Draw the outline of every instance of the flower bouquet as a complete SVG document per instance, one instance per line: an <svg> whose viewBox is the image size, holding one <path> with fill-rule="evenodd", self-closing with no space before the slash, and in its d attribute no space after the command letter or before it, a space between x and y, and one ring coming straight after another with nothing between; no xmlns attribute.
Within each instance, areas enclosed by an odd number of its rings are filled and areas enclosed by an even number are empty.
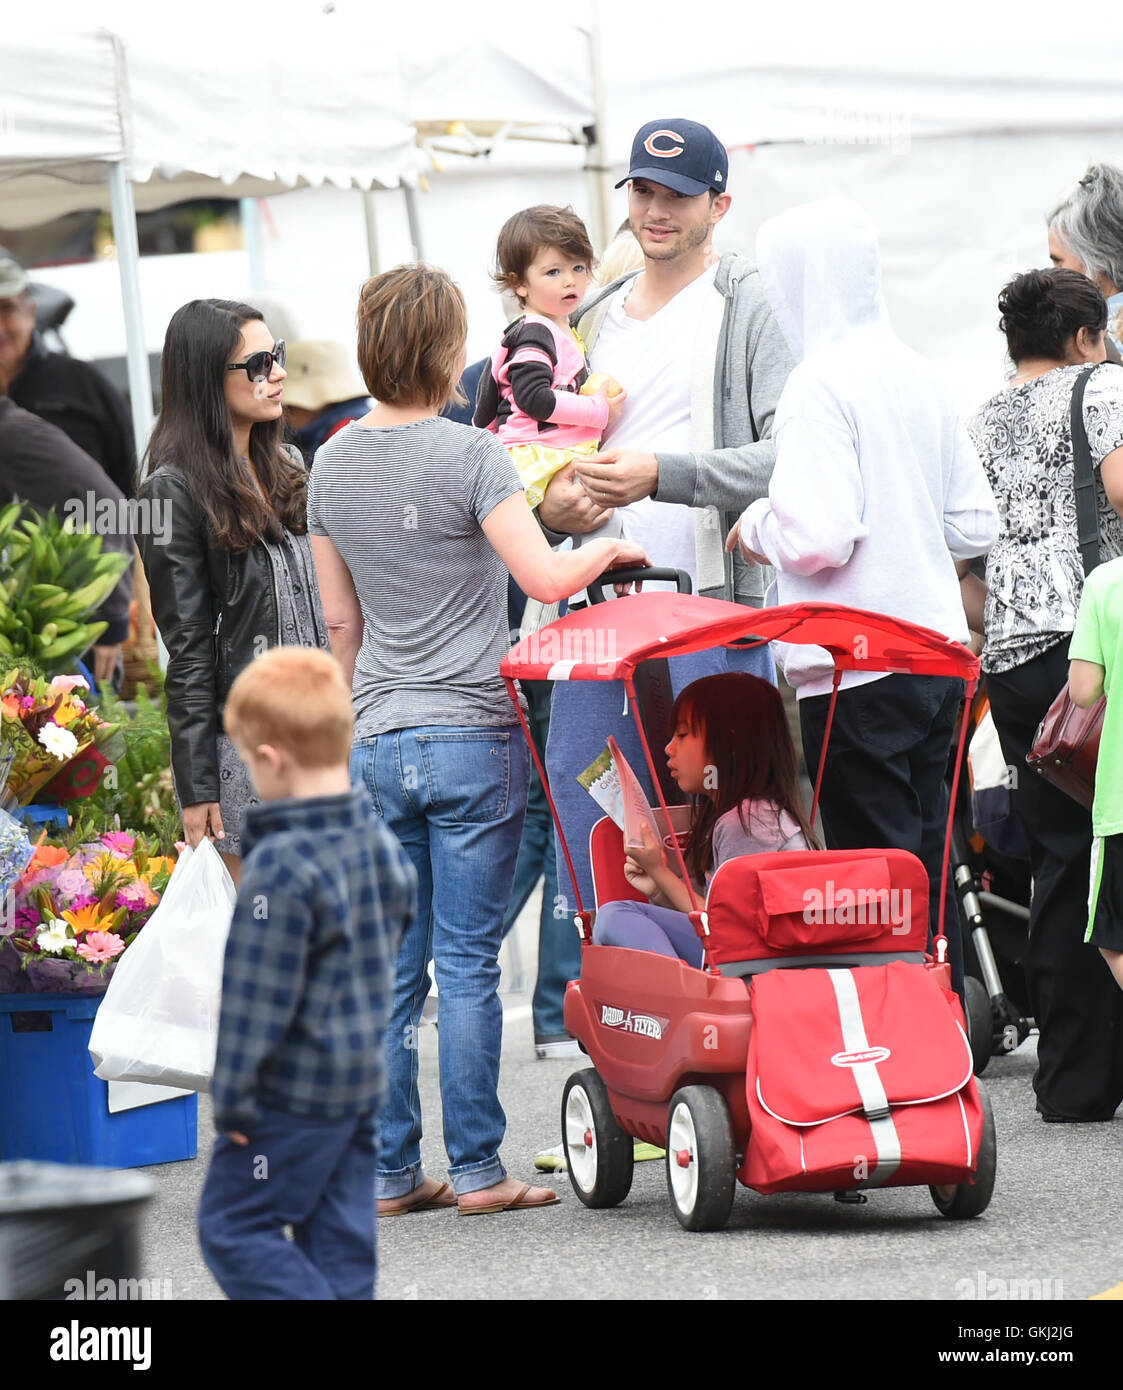
<svg viewBox="0 0 1123 1390"><path fill-rule="evenodd" d="M97 841L70 848L40 844L10 895L11 917L0 928L18 954L32 992L101 993L106 989L116 961L127 948L155 910L176 863L172 857L158 854L156 842L124 832L108 832Z"/></svg>
<svg viewBox="0 0 1123 1390"><path fill-rule="evenodd" d="M0 747L7 765L7 791L20 805L27 805L49 786L52 799L65 800L92 793L108 760L97 750L114 734L116 726L104 722L83 700L81 692L89 687L81 676L56 676L51 682L16 668L0 677Z"/></svg>

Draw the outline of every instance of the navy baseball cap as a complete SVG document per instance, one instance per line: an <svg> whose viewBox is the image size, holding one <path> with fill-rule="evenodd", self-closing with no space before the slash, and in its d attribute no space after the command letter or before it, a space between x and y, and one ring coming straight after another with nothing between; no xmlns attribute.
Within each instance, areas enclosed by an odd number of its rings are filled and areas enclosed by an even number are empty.
<svg viewBox="0 0 1123 1390"><path fill-rule="evenodd" d="M728 158L724 146L706 126L689 120L676 118L650 121L640 128L633 141L628 174L615 187L634 179L646 179L688 196L696 196L710 189L723 193L728 179Z"/></svg>

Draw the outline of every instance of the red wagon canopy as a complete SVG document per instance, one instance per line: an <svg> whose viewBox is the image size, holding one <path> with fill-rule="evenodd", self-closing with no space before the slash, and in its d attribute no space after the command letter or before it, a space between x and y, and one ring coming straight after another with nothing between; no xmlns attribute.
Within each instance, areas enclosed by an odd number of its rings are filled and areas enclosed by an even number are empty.
<svg viewBox="0 0 1123 1390"><path fill-rule="evenodd" d="M615 680L628 678L642 661L733 645L753 645L771 641L815 645L828 650L838 669L962 677L970 683L978 680L979 662L967 647L935 631L888 615L826 603L807 603L757 609L721 600L671 593L642 593L580 609L521 640L502 661L501 674L509 678L543 680Z"/></svg>

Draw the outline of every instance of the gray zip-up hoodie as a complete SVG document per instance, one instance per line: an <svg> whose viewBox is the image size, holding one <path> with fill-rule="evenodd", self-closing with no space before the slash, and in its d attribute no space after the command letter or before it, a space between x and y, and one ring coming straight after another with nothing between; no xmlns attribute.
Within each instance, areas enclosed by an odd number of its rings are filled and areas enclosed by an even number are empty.
<svg viewBox="0 0 1123 1390"><path fill-rule="evenodd" d="M702 594L760 606L773 573L724 554L724 539L740 514L753 501L767 494L776 453L770 435L776 405L794 361L765 295L757 268L748 258L729 252L721 258L714 279L715 297L700 332L691 389L693 448L688 454L656 453L660 475L654 500L688 505L696 509L695 526L699 589ZM577 327L590 352L613 295L632 275L616 280L581 309ZM700 350L712 340L713 354Z"/></svg>

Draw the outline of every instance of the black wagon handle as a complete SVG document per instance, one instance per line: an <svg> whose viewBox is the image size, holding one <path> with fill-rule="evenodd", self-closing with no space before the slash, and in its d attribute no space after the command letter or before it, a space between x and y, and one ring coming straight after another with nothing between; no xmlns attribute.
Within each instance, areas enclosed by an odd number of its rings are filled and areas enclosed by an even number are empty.
<svg viewBox="0 0 1123 1390"><path fill-rule="evenodd" d="M615 569L607 571L587 586L588 600L592 605L606 601L602 586L609 584L660 581L675 582L678 592L688 594L692 592L692 583L689 573L671 568L647 567L641 566Z"/></svg>

